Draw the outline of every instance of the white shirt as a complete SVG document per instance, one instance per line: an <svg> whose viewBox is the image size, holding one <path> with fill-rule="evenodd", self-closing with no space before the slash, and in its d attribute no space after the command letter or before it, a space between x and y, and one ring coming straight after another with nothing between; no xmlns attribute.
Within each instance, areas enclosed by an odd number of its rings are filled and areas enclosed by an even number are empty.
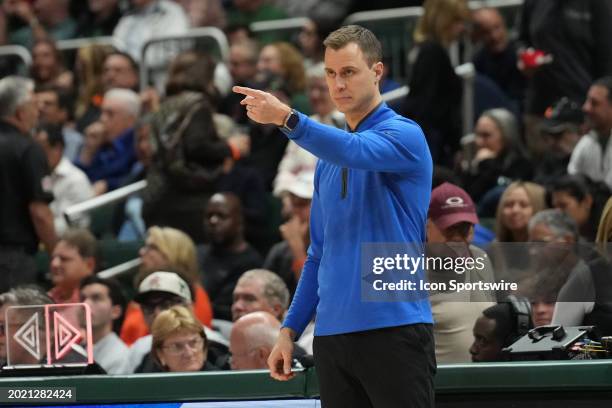
<svg viewBox="0 0 612 408"><path fill-rule="evenodd" d="M595 132L591 131L580 139L573 151L567 169L569 174L583 174L595 181L603 181L612 189L612 140L608 141L605 152L602 152L602 147ZM612 133L608 137L612 137Z"/></svg>
<svg viewBox="0 0 612 408"><path fill-rule="evenodd" d="M146 42L155 37L187 33L190 26L189 21L183 8L174 2L167 0L156 0L151 4L142 9L133 12L122 17L119 21L113 33L113 37L119 40L125 47L125 51L129 53L135 60L140 62L142 49ZM164 47L154 47L160 49L159 53L152 49L148 53L147 61L149 66L158 66L169 60L167 52L160 51L167 49Z"/></svg>
<svg viewBox="0 0 612 408"><path fill-rule="evenodd" d="M94 194L91 184L84 172L75 166L67 159L67 158L63 157L50 175L51 187L54 197L54 201L50 204L50 208L54 216L55 230L59 234L66 230L67 226L63 213L70 206L92 198ZM78 226L85 227L89 226L89 218L84 216L74 221Z"/></svg>
<svg viewBox="0 0 612 408"><path fill-rule="evenodd" d="M95 361L109 374L126 374L130 373L129 368L129 362L128 358L130 354L130 350L120 338L113 332L111 332L95 343L93 349Z"/></svg>

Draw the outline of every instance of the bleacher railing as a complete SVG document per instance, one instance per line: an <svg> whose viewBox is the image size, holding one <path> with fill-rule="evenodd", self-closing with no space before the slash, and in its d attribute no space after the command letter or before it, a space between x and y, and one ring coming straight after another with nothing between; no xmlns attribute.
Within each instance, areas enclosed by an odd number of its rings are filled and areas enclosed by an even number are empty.
<svg viewBox="0 0 612 408"><path fill-rule="evenodd" d="M100 37L93 37L73 39L63 40L57 42L56 44L57 48L61 51L70 51L77 50L83 47L91 45L104 45L111 46L117 49L121 49L125 48L124 44L118 39L111 36L104 36Z"/></svg>
<svg viewBox="0 0 612 408"><path fill-rule="evenodd" d="M11 57L11 56L19 58L27 71L32 65L32 57L30 51L25 47L18 45L5 45L0 47L0 57Z"/></svg>
<svg viewBox="0 0 612 408"><path fill-rule="evenodd" d="M210 52L210 43L206 44L206 41L212 40L219 57L222 61L227 62L229 58L229 45L225 34L219 29L215 27L202 27L189 30L186 34L154 37L145 43L141 52L140 75L140 83L141 89L145 89L151 82L151 76L164 75L167 68L172 59L182 52L193 50L204 50ZM158 84L163 81L155 81Z"/></svg>

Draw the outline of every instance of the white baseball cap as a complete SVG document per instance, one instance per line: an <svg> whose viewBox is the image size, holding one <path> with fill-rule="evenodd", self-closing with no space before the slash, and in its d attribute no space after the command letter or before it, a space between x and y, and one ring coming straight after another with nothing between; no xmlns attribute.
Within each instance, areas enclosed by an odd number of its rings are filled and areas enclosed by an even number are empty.
<svg viewBox="0 0 612 408"><path fill-rule="evenodd" d="M137 295L134 299L138 302L142 300L145 294L152 292L164 292L176 295L191 303L192 299L188 283L174 272L159 271L151 274L144 279L139 286Z"/></svg>

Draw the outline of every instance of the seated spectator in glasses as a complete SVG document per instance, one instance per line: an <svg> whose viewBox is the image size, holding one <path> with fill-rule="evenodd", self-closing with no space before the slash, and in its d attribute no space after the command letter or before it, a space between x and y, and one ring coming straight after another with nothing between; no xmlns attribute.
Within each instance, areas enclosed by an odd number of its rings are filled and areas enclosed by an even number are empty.
<svg viewBox="0 0 612 408"><path fill-rule="evenodd" d="M38 128L35 137L45 151L51 172L50 181L54 199L50 204L50 208L53 213L56 233L61 235L68 227L64 215L64 211L71 206L84 201L93 197L94 193L90 182L84 172L72 164L70 160L64 156L65 145L61 127L56 125L44 125ZM73 221L80 227L88 227L90 218L84 215Z"/></svg>
<svg viewBox="0 0 612 408"><path fill-rule="evenodd" d="M505 359L502 353L502 349L511 345L522 335L518 332L517 321L517 316L509 302L502 302L488 308L483 311L481 316L476 321L473 327L473 332L474 340L469 350L472 357L472 362L487 362L504 361ZM533 325L530 319L528 326L532 329Z"/></svg>
<svg viewBox="0 0 612 408"><path fill-rule="evenodd" d="M50 40L40 40L35 43L32 49L32 65L30 71L30 76L34 79L36 87L43 86L56 86L70 91L73 86L73 74L65 68L62 56L61 51L57 49L56 44Z"/></svg>
<svg viewBox="0 0 612 408"><path fill-rule="evenodd" d="M526 157L521 145L518 124L513 114L506 109L496 108L484 112L477 121L474 133L475 137L476 153L468 164L468 168L464 175L463 180L466 190L478 204L486 193L495 188L500 186L500 180L512 181L517 180L530 180L533 175L532 164Z"/></svg>
<svg viewBox="0 0 612 408"><path fill-rule="evenodd" d="M72 95L65 89L55 86L41 86L34 89L39 111L39 123L59 126L62 132L65 143L63 155L73 163L76 159L83 142L83 136L77 131L70 126L69 122L71 118L73 99Z"/></svg>
<svg viewBox="0 0 612 408"><path fill-rule="evenodd" d="M546 148L542 155L541 159L536 163L534 181L544 185L549 185L558 178L567 174L567 168L573 150L583 134L584 120L584 115L579 104L564 97L548 108L544 114L544 118L541 124L542 142Z"/></svg>
<svg viewBox="0 0 612 408"><path fill-rule="evenodd" d="M11 330L12 334L17 331L23 322L9 322L5 321L7 309L12 306L23 306L52 304L54 302L44 293L36 288L24 287L16 287L7 292L0 294L0 368L7 364L7 342L11 342L11 363L34 364L39 363L41 360L33 360L31 354L26 352L24 348L17 345L14 339L14 335L10 340L6 336L7 330ZM41 332L40 338L45 340L45 334ZM10 323L11 327L7 327Z"/></svg>
<svg viewBox="0 0 612 408"><path fill-rule="evenodd" d="M597 183L591 182L588 178L578 175L571 176L566 175L553 181L550 189L551 195L552 207L557 208L571 216L578 226L580 235L582 239L588 242L594 242L601 214L606 201L610 196L610 191L605 183Z"/></svg>
<svg viewBox="0 0 612 408"><path fill-rule="evenodd" d="M231 369L234 370L267 369L267 360L275 344L280 330L281 324L274 316L267 312L260 311L247 314L240 318L233 324L230 337Z"/></svg>
<svg viewBox="0 0 612 408"><path fill-rule="evenodd" d="M102 106L102 113L99 121L91 125L86 129L84 143L78 158L75 164L83 170L94 184L94 190L97 195L103 194L116 188L128 174L136 160L134 146L134 126L140 114L140 98L135 92L125 89L113 89L106 92Z"/></svg>
<svg viewBox="0 0 612 408"><path fill-rule="evenodd" d="M118 282L111 279L103 279L97 276L89 276L82 280L80 286L81 301L89 305L91 312L92 333L94 360L109 374L128 374L129 349L117 335L121 325L125 311L126 301Z"/></svg>
<svg viewBox="0 0 612 408"><path fill-rule="evenodd" d="M283 279L291 294L295 292L307 254L306 252L310 244L310 232L309 228L311 203L314 190L314 173L304 172L295 177L293 181L287 184L281 193L286 196L290 207L289 214L289 220L279 227L283 240L272 247L268 253L263 267L276 273Z"/></svg>
<svg viewBox="0 0 612 408"><path fill-rule="evenodd" d="M205 212L205 224L210 240L210 244L200 245L197 249L200 269L202 273L202 281L208 292L212 302L215 319L231 320L232 293L240 276L244 271L260 267L263 262L262 258L244 238L244 221L240 202L236 196L230 193L217 193L212 196L207 205Z"/></svg>
<svg viewBox="0 0 612 408"><path fill-rule="evenodd" d="M201 283L201 276L198 268L196 250L192 240L182 231L168 227L155 227L148 229L145 245L140 249L139 254L141 262L140 271L135 280L139 283L153 272L171 270L176 272L192 286L195 293L193 298L195 313L203 325L210 326L212 319L212 309L208 295ZM149 333L150 322L146 322L146 318L135 304L131 303L128 308L121 333L121 337L127 344L131 344L139 338Z"/></svg>
<svg viewBox="0 0 612 408"><path fill-rule="evenodd" d="M485 75L494 81L515 104L518 108L522 103L525 90L525 76L518 70L517 63L518 46L515 41L509 38L507 28L503 18L497 8L484 7L473 11L472 16L476 39L482 41L482 47L473 57L474 65L478 73Z"/></svg>
<svg viewBox="0 0 612 408"><path fill-rule="evenodd" d="M83 229L70 229L63 234L53 251L51 255L50 264L50 274L53 285L48 294L53 301L58 304L67 303L76 303L80 302L79 287L81 280L94 274L96 267L96 257L97 245L95 237L87 230Z"/></svg>
<svg viewBox="0 0 612 408"><path fill-rule="evenodd" d="M120 0L87 0L87 10L82 14L78 20L77 31L76 37L96 37L111 36L121 16Z"/></svg>
<svg viewBox="0 0 612 408"><path fill-rule="evenodd" d="M152 357L162 370L166 372L190 372L219 370L207 360L208 344L206 335L202 326L189 309L183 306L177 305L159 313L151 326L152 338Z"/></svg>
<svg viewBox="0 0 612 408"><path fill-rule="evenodd" d="M173 272L158 271L147 276L138 287L138 295L134 298L140 305L148 328L150 328L158 315L163 311L176 305L180 305L190 308L192 307L192 295L193 289L191 285ZM152 372L161 370L155 364L150 353L152 349L152 335L146 335L135 342L130 349L130 372ZM209 358L216 360L220 359L224 362L228 343L221 335L200 324L209 339Z"/></svg>
<svg viewBox="0 0 612 408"><path fill-rule="evenodd" d="M462 257L466 259L483 260L485 266L481 270L477 267L467 268L460 274L454 270L438 270L434 268L427 270L428 281L446 283L453 279L459 282L494 282L492 267L485 252L473 245L468 244L472 239L475 225L479 222L473 201L464 190L450 183L443 183L432 191L427 223L427 253L429 257L442 259ZM434 329L436 361L440 363L456 363L467 362L471 359L468 350L472 340L472 324L483 310L493 305L495 300L495 294L482 291L467 291L461 294L451 291L431 291L430 296L434 318Z"/></svg>
<svg viewBox="0 0 612 408"><path fill-rule="evenodd" d="M69 0L39 0L34 2L20 1L18 6L13 9L14 14L27 23L27 25L9 34L9 43L21 45L30 49L35 41L44 39L50 37L57 41L75 38L76 31L76 22L70 17Z"/></svg>

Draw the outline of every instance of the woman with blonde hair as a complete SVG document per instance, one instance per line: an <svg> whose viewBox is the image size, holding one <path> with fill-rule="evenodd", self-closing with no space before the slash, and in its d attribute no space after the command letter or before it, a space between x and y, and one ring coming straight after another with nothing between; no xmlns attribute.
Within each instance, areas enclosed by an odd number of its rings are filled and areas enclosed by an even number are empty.
<svg viewBox="0 0 612 408"><path fill-rule="evenodd" d="M152 325L152 342L151 355L161 369L167 372L188 372L217 370L217 368L207 361L208 347L208 341L204 330L202 326L189 309L183 306L177 305L163 311L157 316Z"/></svg>
<svg viewBox="0 0 612 408"><path fill-rule="evenodd" d="M601 254L609 260L612 260L612 246L609 244L612 240L612 197L606 203L604 208L602 212L599 224L596 235L595 241Z"/></svg>
<svg viewBox="0 0 612 408"><path fill-rule="evenodd" d="M510 184L503 193L497 206L495 232L496 236L498 242L526 242L528 238L528 223L531 217L538 212L546 208L545 195L545 189L541 185L531 182L516 181Z"/></svg>
<svg viewBox="0 0 612 408"><path fill-rule="evenodd" d="M78 85L78 92L75 110L75 117L79 123L80 130L85 127L81 121L84 117L90 108L93 107L97 109L101 106L104 89L102 82L103 63L106 57L112 50L111 46L98 45L95 44L82 47L78 50L75 65L76 82Z"/></svg>
<svg viewBox="0 0 612 408"><path fill-rule="evenodd" d="M423 128L429 144L435 164L444 164L451 167L454 153L458 150L462 129L460 111L462 96L462 81L455 73L448 49L463 33L465 22L470 18L470 11L466 0L426 0L423 5L423 14L419 19L413 37L416 43L415 47L409 54L409 64L413 67L409 83L410 92L405 101L402 109L404 116L414 120Z"/></svg>
<svg viewBox="0 0 612 408"><path fill-rule="evenodd" d="M145 245L140 249L139 254L141 262L140 270L135 279L134 287L138 287L142 280L152 273L158 271L174 271L193 286L194 296L194 313L201 323L210 326L212 321L212 306L208 295L201 283L200 273L198 267L195 245L189 236L176 228L154 226L148 229ZM121 337L128 345L148 333L147 327L140 307L134 302L129 303L121 333Z"/></svg>

